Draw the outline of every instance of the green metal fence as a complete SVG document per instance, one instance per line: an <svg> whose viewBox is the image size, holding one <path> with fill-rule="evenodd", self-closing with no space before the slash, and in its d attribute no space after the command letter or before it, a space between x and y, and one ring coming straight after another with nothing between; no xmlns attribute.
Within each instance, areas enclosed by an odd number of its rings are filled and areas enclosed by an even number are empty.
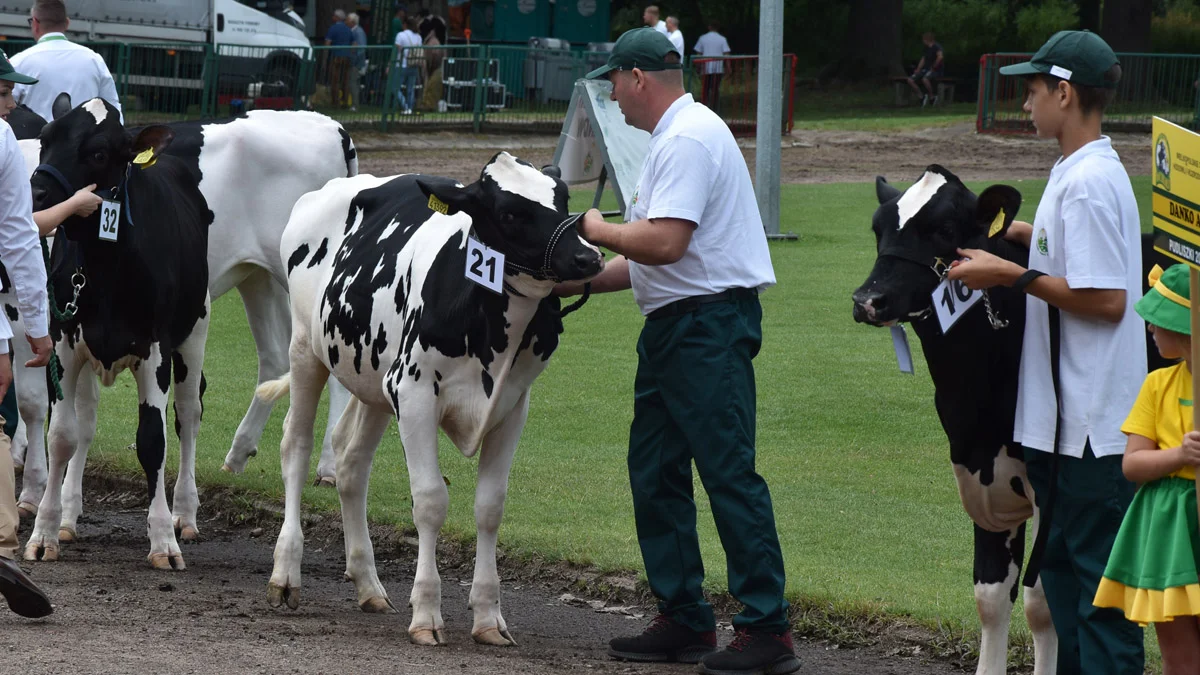
<svg viewBox="0 0 1200 675"><path fill-rule="evenodd" d="M1111 131L1149 131L1152 117L1157 116L1192 129L1200 128L1200 55L1169 54L1119 53L1122 76L1113 101L1105 112L1104 129ZM980 85L976 126L979 132L1004 133L1034 133L1029 115L1022 110L1026 94L1024 78L1000 76L999 69L1003 66L1027 60L1032 56L1026 53L999 53L984 55L980 60Z"/></svg>
<svg viewBox="0 0 1200 675"><path fill-rule="evenodd" d="M102 55L113 74L128 125L226 116L255 109L311 109L326 114L351 128L367 126L383 130L415 127L556 132L560 129L577 79L606 62L608 53L480 44L398 48L392 45L356 47L319 46L288 48L233 45L92 42L84 43ZM736 131L754 133L757 57L730 57L718 68L727 71L716 98L712 78L704 76L716 66L698 61L685 65L685 86L700 100L708 96ZM795 58L785 55L785 128L791 121L790 107ZM8 41L0 44L10 56L34 43L27 41Z"/></svg>

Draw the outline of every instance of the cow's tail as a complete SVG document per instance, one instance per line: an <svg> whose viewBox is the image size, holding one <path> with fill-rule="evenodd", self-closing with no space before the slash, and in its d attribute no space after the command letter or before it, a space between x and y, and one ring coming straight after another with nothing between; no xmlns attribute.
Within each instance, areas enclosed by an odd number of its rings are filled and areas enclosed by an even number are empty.
<svg viewBox="0 0 1200 675"><path fill-rule="evenodd" d="M274 403L289 394L291 383L291 377L290 372L277 379L265 382L258 386L255 393L257 398L266 403Z"/></svg>
<svg viewBox="0 0 1200 675"><path fill-rule="evenodd" d="M347 176L352 177L358 175L358 160L356 148L349 134L340 124L338 129L340 134L345 162L346 162Z"/></svg>

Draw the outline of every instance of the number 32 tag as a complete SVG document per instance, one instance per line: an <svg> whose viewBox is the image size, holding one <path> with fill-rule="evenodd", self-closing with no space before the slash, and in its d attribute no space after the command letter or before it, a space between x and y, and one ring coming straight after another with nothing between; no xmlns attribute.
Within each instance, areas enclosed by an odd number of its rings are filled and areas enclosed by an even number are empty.
<svg viewBox="0 0 1200 675"><path fill-rule="evenodd" d="M963 315L983 297L983 291L973 291L960 281L946 278L937 286L932 294L932 301L943 333L947 333L957 321Z"/></svg>
<svg viewBox="0 0 1200 675"><path fill-rule="evenodd" d="M105 200L102 202L100 224L99 239L106 241L115 242L118 240L118 231L120 219L121 203L112 201Z"/></svg>
<svg viewBox="0 0 1200 675"><path fill-rule="evenodd" d="M465 274L465 278L498 294L502 293L503 278L505 257L502 252L490 248L473 238L468 236Z"/></svg>

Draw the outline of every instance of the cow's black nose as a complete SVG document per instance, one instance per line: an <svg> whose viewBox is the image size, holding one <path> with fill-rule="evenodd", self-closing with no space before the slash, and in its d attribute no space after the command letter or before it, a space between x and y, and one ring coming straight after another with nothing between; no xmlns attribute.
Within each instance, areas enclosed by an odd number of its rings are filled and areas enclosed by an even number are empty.
<svg viewBox="0 0 1200 675"><path fill-rule="evenodd" d="M583 276L589 276L597 273L600 269L601 258L596 252L589 250L577 252L573 260L576 270Z"/></svg>
<svg viewBox="0 0 1200 675"><path fill-rule="evenodd" d="M887 297L883 294L872 291L858 291L853 296L854 308L853 312L856 322L875 322L883 314L887 307Z"/></svg>

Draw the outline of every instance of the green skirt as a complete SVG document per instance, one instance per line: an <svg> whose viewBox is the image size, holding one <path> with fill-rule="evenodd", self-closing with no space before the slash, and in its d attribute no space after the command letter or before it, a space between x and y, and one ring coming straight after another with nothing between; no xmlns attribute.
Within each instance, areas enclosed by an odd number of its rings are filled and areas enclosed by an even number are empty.
<svg viewBox="0 0 1200 675"><path fill-rule="evenodd" d="M1195 481L1174 477L1166 477L1141 486L1134 498L1123 520L1094 600L1095 606L1121 608L1127 618L1142 625L1173 620L1176 616L1200 616L1200 525L1198 519Z"/></svg>

